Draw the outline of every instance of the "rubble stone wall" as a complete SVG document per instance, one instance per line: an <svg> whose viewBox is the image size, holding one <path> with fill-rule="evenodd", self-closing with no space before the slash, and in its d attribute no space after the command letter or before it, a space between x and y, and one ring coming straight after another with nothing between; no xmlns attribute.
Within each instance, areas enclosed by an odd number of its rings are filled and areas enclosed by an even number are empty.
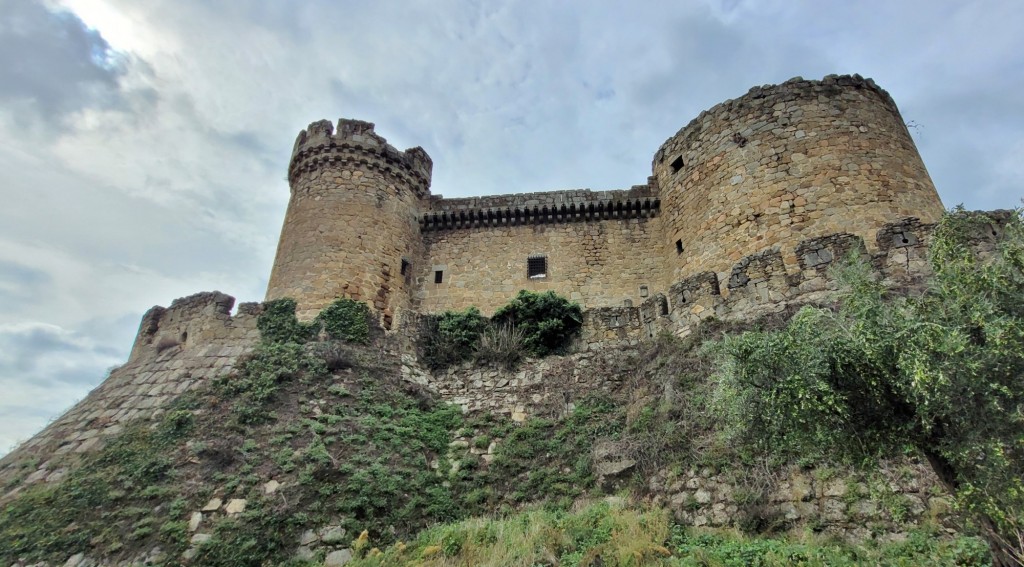
<svg viewBox="0 0 1024 567"><path fill-rule="evenodd" d="M55 482L61 479L78 455L102 447L105 438L118 434L129 421L157 419L165 412L168 405L181 394L197 387L209 379L232 371L241 356L251 351L259 340L259 332L256 325L261 306L255 303L240 304L235 316L230 315L235 299L220 292L206 292L175 300L170 307L153 307L144 316L129 359L124 365L113 370L107 378L81 401L26 442L0 460L0 490L19 475L28 475L20 488L36 482ZM0 494L0 502L13 494ZM26 463L31 463L31 470L25 470Z"/></svg>

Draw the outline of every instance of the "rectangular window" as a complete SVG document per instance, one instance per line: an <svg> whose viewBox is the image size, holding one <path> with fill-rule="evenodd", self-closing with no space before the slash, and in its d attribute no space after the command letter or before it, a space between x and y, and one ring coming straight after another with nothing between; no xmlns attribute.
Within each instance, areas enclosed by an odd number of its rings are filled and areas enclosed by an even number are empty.
<svg viewBox="0 0 1024 567"><path fill-rule="evenodd" d="M434 283L437 284L441 284L443 281L443 271L441 270L436 270L434 273Z"/></svg>
<svg viewBox="0 0 1024 567"><path fill-rule="evenodd" d="M540 255L532 255L528 257L527 266L528 278L533 279L544 278L547 274L546 256Z"/></svg>
<svg viewBox="0 0 1024 567"><path fill-rule="evenodd" d="M677 240L675 244L676 244L676 248L677 254L681 254L684 250L683 244L681 240Z"/></svg>
<svg viewBox="0 0 1024 567"><path fill-rule="evenodd" d="M410 265L409 261L403 258L401 262L400 274L404 276L408 274Z"/></svg>
<svg viewBox="0 0 1024 567"><path fill-rule="evenodd" d="M684 162L682 156L678 156L670 165L671 171L674 174L681 170L684 166Z"/></svg>

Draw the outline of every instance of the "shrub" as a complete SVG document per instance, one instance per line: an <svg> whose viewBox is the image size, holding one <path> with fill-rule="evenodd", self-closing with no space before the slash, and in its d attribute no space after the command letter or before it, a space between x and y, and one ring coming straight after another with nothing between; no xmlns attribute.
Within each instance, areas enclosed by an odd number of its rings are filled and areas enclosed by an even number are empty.
<svg viewBox="0 0 1024 567"><path fill-rule="evenodd" d="M304 343L315 337L321 329L332 339L365 344L369 339L369 310L365 304L348 298L339 298L322 310L311 323L305 324L299 322L296 316L296 301L290 297L266 302L257 323L263 340L273 343Z"/></svg>
<svg viewBox="0 0 1024 567"><path fill-rule="evenodd" d="M490 324L482 334L476 352L478 361L489 362L511 369L515 367L525 354L525 336L522 330L516 327L510 322L499 324Z"/></svg>
<svg viewBox="0 0 1024 567"><path fill-rule="evenodd" d="M582 311L579 305L550 291L542 293L521 290L511 302L498 310L491 319L494 324L511 324L523 333L523 345L527 352L536 356L544 356L554 353L564 352L574 334L578 332L582 325Z"/></svg>
<svg viewBox="0 0 1024 567"><path fill-rule="evenodd" d="M258 318L257 325L263 340L270 342L288 343L286 342L303 343L311 337L311 331L308 325L304 325L297 320L296 313L296 301L290 297L266 302L263 311Z"/></svg>
<svg viewBox="0 0 1024 567"><path fill-rule="evenodd" d="M470 307L461 311L447 311L427 319L424 335L423 357L428 366L433 369L442 369L470 358L476 350L482 331L487 327L487 319L482 316L476 307Z"/></svg>
<svg viewBox="0 0 1024 567"><path fill-rule="evenodd" d="M350 350L351 347L346 347L343 343L335 341L327 341L314 345L313 354L322 360L326 366L327 370L334 371L351 368L356 364L357 358L355 353Z"/></svg>

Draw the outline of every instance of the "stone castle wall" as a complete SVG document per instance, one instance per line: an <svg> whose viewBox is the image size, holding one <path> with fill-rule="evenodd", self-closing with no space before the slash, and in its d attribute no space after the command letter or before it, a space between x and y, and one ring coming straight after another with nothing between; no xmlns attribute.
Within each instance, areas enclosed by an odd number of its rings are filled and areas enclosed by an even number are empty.
<svg viewBox="0 0 1024 567"><path fill-rule="evenodd" d="M466 199L435 200L434 210L423 216L424 235L429 261L418 273L415 306L425 313L476 306L489 315L522 289L541 292L550 290L580 303L585 308L620 305L626 300L638 302L658 284L654 277L662 263L652 246L661 230L655 201L648 186L639 186L627 191L592 192L584 190ZM545 276L529 278L526 264L530 258L544 257Z"/></svg>
<svg viewBox="0 0 1024 567"><path fill-rule="evenodd" d="M654 157L649 181L625 191L593 192L586 190L450 199L429 195L431 160L420 147L400 153L374 132L371 123L342 119L335 133L330 121L315 122L298 135L288 175L292 192L266 299L293 297L298 301L300 318L307 319L338 297L367 301L387 329L400 310L431 312L475 306L489 313L523 289L558 292L590 308L634 304L658 293L669 294L673 283L706 271L728 280L728 271L739 259L779 246L786 272L801 269L794 248L800 241L843 232L861 237L875 253L874 235L883 225L909 216L933 223L944 209L892 98L872 81L853 75L811 81L796 78L781 84L754 88L746 94L705 111L663 144ZM543 278L526 277L529 256L546 256L549 268ZM732 288L719 286L725 296Z"/></svg>
<svg viewBox="0 0 1024 567"><path fill-rule="evenodd" d="M752 88L746 95L708 109L663 144L651 165L661 191L664 232L661 248L669 251L666 275L668 283L701 271L723 272L743 257L778 245L788 250L782 260L792 269L797 263L791 247L801 240L845 231L869 240L882 225L910 215L926 222L936 222L944 209L895 103L885 91L858 76L828 77L821 81L794 79L779 85Z"/></svg>
<svg viewBox="0 0 1024 567"><path fill-rule="evenodd" d="M242 303L233 317L230 313L235 299L220 292L206 292L175 300L169 308L153 307L144 316L129 359L124 365L113 370L107 378L81 401L26 442L0 460L0 501L14 495L20 488L6 495L6 487L20 476L27 475L19 487L39 482L58 482L78 455L101 448L106 438L118 434L129 421L158 419L174 399L211 378L231 372L241 356L251 351L260 338L256 324L262 306L255 303ZM23 468L29 461L33 464L31 471Z"/></svg>

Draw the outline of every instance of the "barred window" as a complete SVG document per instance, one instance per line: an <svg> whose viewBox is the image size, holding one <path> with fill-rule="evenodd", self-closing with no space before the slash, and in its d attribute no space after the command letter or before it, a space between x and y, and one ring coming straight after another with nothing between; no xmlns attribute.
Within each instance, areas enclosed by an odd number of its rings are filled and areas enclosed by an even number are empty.
<svg viewBox="0 0 1024 567"><path fill-rule="evenodd" d="M543 278L547 276L547 260L545 255L530 255L527 260L527 272L528 278L532 279Z"/></svg>

